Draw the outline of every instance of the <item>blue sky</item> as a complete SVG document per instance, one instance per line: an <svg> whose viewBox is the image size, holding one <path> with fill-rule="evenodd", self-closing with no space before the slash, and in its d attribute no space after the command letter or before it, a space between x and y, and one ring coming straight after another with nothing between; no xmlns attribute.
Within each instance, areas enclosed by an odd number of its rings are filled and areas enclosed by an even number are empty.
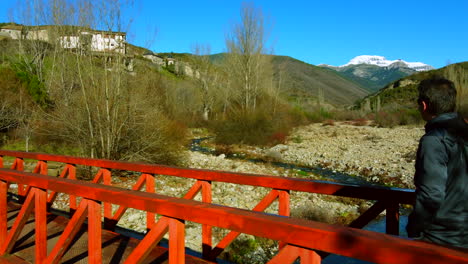
<svg viewBox="0 0 468 264"><path fill-rule="evenodd" d="M287 55L314 65L324 63L332 65L343 65L357 55L381 55L391 60L402 59L411 62L423 62L438 68L450 63L468 61L468 0L383 0L256 0L251 2L262 10L270 27L269 41L275 55ZM239 18L242 1L234 0L180 0L176 1L144 0L134 0L134 7L123 10L126 16L132 19L125 22L129 24L128 39L130 43L146 47L156 52L191 52L191 48L195 43L210 44L212 54L225 51L224 36ZM0 12L0 21L8 21L8 10L16 6L18 0L0 0L5 7Z"/></svg>

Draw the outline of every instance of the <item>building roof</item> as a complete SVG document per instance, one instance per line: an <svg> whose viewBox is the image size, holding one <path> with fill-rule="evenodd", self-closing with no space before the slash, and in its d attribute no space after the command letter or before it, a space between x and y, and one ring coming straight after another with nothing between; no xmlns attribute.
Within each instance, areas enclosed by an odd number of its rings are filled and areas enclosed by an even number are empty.
<svg viewBox="0 0 468 264"><path fill-rule="evenodd" d="M87 31L93 33L103 33L105 34L124 35L125 37L126 33L124 32L111 31L99 30L92 29L89 27L80 26L68 25L59 25L61 26L53 25L44 25L26 26L15 24L11 24L3 26L2 25L1 29L22 30L23 28L29 30L40 30L53 29L59 27L63 30L64 34L73 34L77 32L83 31Z"/></svg>
<svg viewBox="0 0 468 264"><path fill-rule="evenodd" d="M10 24L8 25L2 26L1 29L4 29L17 30L21 31L23 27L22 25Z"/></svg>

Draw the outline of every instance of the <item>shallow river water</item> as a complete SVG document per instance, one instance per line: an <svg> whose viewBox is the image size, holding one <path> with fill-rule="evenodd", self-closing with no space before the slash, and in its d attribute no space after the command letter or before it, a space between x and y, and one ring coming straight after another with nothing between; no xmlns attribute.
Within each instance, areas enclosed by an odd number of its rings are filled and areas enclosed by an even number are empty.
<svg viewBox="0 0 468 264"><path fill-rule="evenodd" d="M349 184L370 185L377 185L361 178L319 167L305 167L287 163L277 162L269 162L273 165L281 168L298 170L319 175L325 179L329 179L337 182ZM321 262L324 264L366 264L370 262L349 258L337 255L330 255ZM193 139L189 149L192 151L215 155L213 150L200 146L200 143L205 140L210 139L210 137L204 137L206 138ZM381 233L385 233L386 219L383 217L370 223L363 229ZM400 215L400 237L407 238L406 227L408 219L408 215ZM264 160L247 159L248 161L256 163L264 163ZM228 158L241 159L236 156L234 157L226 156Z"/></svg>

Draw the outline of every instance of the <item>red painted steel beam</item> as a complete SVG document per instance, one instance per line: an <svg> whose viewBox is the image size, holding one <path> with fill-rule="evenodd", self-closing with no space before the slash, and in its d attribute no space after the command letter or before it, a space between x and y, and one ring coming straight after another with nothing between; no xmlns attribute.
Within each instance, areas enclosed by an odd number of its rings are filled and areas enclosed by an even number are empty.
<svg viewBox="0 0 468 264"><path fill-rule="evenodd" d="M0 248L2 248L3 247L7 237L8 232L6 231L8 230L7 223L8 219L7 210L7 192L8 186L7 182L4 181L0 181Z"/></svg>
<svg viewBox="0 0 468 264"><path fill-rule="evenodd" d="M155 188L156 188L155 184L155 180L154 175L148 174L142 174L142 178L144 176L146 179L146 187L145 191L149 193L155 193ZM151 228L155 223L156 215L153 213L149 212L148 211L146 215L147 229L150 230Z"/></svg>
<svg viewBox="0 0 468 264"><path fill-rule="evenodd" d="M211 226L204 224L202 226L202 253L203 259L208 259L209 253L211 252L212 248L212 233L213 229L212 226ZM202 183L202 202L208 203L212 204L212 185L211 181L197 181Z"/></svg>
<svg viewBox="0 0 468 264"><path fill-rule="evenodd" d="M102 264L102 239L101 216L101 206L99 201L93 200L83 200L82 203L86 202L88 205L88 263L93 264Z"/></svg>
<svg viewBox="0 0 468 264"><path fill-rule="evenodd" d="M414 190L371 186L364 186L317 181L302 179L263 175L225 172L196 169L180 168L160 165L156 165L141 163L132 163L128 162L85 158L36 153L0 150L0 156L9 156L48 161L52 161L90 166L113 169L124 170L153 174L159 174L190 178L207 181L214 181L256 186L278 189L296 191L342 196L371 200L389 200L403 204L413 204L415 197Z"/></svg>
<svg viewBox="0 0 468 264"><path fill-rule="evenodd" d="M389 234L395 235L399 235L399 205L400 204L396 203L387 202L386 213L386 233Z"/></svg>
<svg viewBox="0 0 468 264"><path fill-rule="evenodd" d="M47 189L83 197L89 199L112 203L165 215L174 218L215 226L253 235L281 241L301 247L314 249L378 263L461 263L468 262L468 253L427 243L403 239L384 234L298 219L293 219L228 207L209 204L195 201L122 189L115 187L52 177L36 174L20 172L6 169L0 169L0 180L27 184L38 188Z"/></svg>
<svg viewBox="0 0 468 264"><path fill-rule="evenodd" d="M171 218L169 220L169 264L185 264L185 224L183 220Z"/></svg>
<svg viewBox="0 0 468 264"><path fill-rule="evenodd" d="M35 259L35 263L40 264L44 263L47 256L47 191L40 189L34 188L31 190L35 192Z"/></svg>

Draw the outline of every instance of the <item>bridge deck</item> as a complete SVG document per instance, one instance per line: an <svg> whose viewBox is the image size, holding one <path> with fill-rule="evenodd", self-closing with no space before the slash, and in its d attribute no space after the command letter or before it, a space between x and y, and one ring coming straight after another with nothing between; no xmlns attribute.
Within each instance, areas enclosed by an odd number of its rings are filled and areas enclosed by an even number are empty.
<svg viewBox="0 0 468 264"><path fill-rule="evenodd" d="M102 263L107 263L111 264L122 263L140 241L136 239L106 230L102 230ZM26 263L34 263L35 255L34 247L35 245L35 238L34 233L35 229L34 220L34 214L31 215L25 226L15 245L11 255L4 256L0 257L0 264L9 263L15 263L19 264ZM88 263L88 253L87 226L84 225L68 251L65 254L61 260L61 263L71 264L72 263ZM61 216L49 214L47 218L47 226L48 234L47 241L49 254L70 219ZM159 264L160 263L168 263L168 249L161 247L156 247L150 254L143 263ZM20 205L10 201L8 204L8 229L12 226L20 209ZM195 264L202 264L213 263L186 254L186 263Z"/></svg>

